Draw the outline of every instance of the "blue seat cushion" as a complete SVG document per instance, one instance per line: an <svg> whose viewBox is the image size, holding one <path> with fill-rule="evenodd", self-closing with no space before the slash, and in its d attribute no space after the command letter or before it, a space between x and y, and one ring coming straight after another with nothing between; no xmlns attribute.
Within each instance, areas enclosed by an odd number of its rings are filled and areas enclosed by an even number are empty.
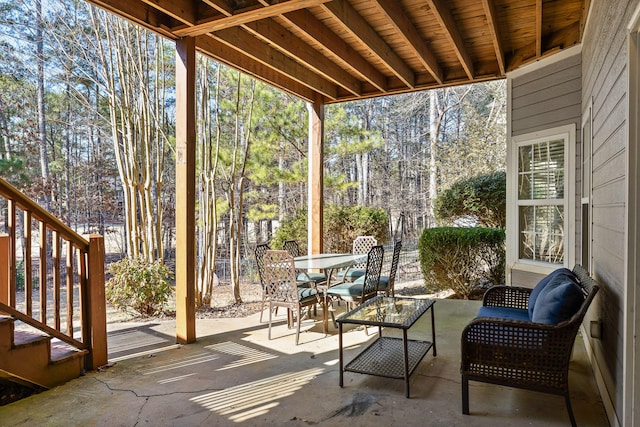
<svg viewBox="0 0 640 427"><path fill-rule="evenodd" d="M388 276L380 276L379 281L378 290L385 291L389 288L390 281Z"/></svg>
<svg viewBox="0 0 640 427"><path fill-rule="evenodd" d="M299 301L302 303L308 302L311 300L315 300L318 298L316 297L317 293L315 289L310 288L298 288Z"/></svg>
<svg viewBox="0 0 640 427"><path fill-rule="evenodd" d="M351 281L352 282L361 277L365 275L365 270L357 269L350 269L345 272L338 272L336 277L347 281Z"/></svg>
<svg viewBox="0 0 640 427"><path fill-rule="evenodd" d="M486 307L482 306L478 312L477 317L489 317L494 318L511 320L524 321L529 322L530 320L528 310L524 309L520 309L500 307Z"/></svg>
<svg viewBox="0 0 640 427"><path fill-rule="evenodd" d="M532 318L536 302L538 297L540 293L556 276L561 275L565 278L568 277L575 277L574 273L570 270L566 268L561 268L552 272L539 281L532 291L529 297L528 305L529 317Z"/></svg>
<svg viewBox="0 0 640 427"><path fill-rule="evenodd" d="M547 284L538 296L531 319L535 323L556 324L569 319L580 310L581 305L584 301L584 295L575 278L559 274Z"/></svg>
<svg viewBox="0 0 640 427"><path fill-rule="evenodd" d="M364 280L359 283L355 282L344 282L335 286L330 287L327 291L327 294L330 295L337 296L341 298L351 298L358 297L362 295Z"/></svg>
<svg viewBox="0 0 640 427"><path fill-rule="evenodd" d="M302 272L297 275L297 278L298 282L312 281L317 283L326 281L326 276L324 273L310 272Z"/></svg>

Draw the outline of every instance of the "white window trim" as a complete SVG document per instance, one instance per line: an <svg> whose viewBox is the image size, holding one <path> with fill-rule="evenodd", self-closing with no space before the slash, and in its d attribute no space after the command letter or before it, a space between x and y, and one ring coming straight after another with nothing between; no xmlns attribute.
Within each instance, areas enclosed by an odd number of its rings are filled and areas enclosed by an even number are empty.
<svg viewBox="0 0 640 427"><path fill-rule="evenodd" d="M586 109L582 113L581 136L580 172L582 173L582 181L584 180L585 171L583 171L585 155L590 157L588 167L586 173L588 181L588 193L585 198L583 193L584 183L581 181L580 198L580 211L582 216L582 205L588 204L588 240L586 243L584 237L581 233L581 245L588 245L589 260L582 259L582 247L580 248L581 252L580 256L582 265L587 271L592 272L593 246L592 244L593 240L593 168L593 99L589 98ZM585 141L584 134L584 130L587 126L589 130L589 140ZM581 217L581 221L586 220Z"/></svg>
<svg viewBox="0 0 640 427"><path fill-rule="evenodd" d="M575 248L576 174L575 162L576 142L576 123L512 137L509 145L508 166L508 178L507 201L507 262L509 273L512 269L542 274L547 274L558 268L558 264L554 264L532 260L519 259L518 243L519 235L518 204L518 158L517 151L520 146L532 144L552 139L565 139L565 184L566 206L564 227L565 231L564 266L572 269L575 258Z"/></svg>

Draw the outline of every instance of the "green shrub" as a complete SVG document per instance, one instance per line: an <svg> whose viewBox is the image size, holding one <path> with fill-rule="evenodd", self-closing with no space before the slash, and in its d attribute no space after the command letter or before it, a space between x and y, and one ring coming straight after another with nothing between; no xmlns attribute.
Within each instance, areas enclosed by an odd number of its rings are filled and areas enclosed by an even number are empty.
<svg viewBox="0 0 640 427"><path fill-rule="evenodd" d="M455 220L465 217L475 218L480 226L487 227L497 227L504 228L506 224L506 174L502 171L479 176L457 182L450 188L441 193L434 202L434 212L438 220L442 223L452 224Z"/></svg>
<svg viewBox="0 0 640 427"><path fill-rule="evenodd" d="M374 236L379 244L384 243L388 238L389 220L388 215L384 209L361 206L352 206L348 207L333 205L329 205L325 207L324 216L324 242L325 252L344 253L352 252L352 244L356 237L368 235Z"/></svg>
<svg viewBox="0 0 640 427"><path fill-rule="evenodd" d="M383 243L387 238L388 230L388 217L384 209L379 209L361 206L353 206L349 207L330 205L325 206L323 222L324 228L324 252L343 253L351 252L353 239L361 235L373 235L379 243ZM271 248L281 248L284 240L297 240L302 253L306 253L307 233L307 210L299 210L295 216L284 219L270 241Z"/></svg>
<svg viewBox="0 0 640 427"><path fill-rule="evenodd" d="M303 248L306 248L307 236L307 214L306 210L302 209L297 211L296 215L286 218L282 220L278 229L274 233L270 242L269 242L272 249L281 249L285 240L296 240L300 246L301 252L304 252Z"/></svg>
<svg viewBox="0 0 640 427"><path fill-rule="evenodd" d="M167 267L159 261L149 262L141 258L132 259L126 258L109 265L108 271L113 276L106 282L106 297L110 303L120 310L126 311L133 310L143 316L151 316L162 311L172 292L169 280L171 275Z"/></svg>
<svg viewBox="0 0 640 427"><path fill-rule="evenodd" d="M471 228L442 227L436 228L424 229L419 241L419 255L421 267L427 287L436 290L451 289L463 298L468 299L475 290L490 284L504 284L505 256L505 250L504 246L505 236L504 230L499 228Z"/></svg>

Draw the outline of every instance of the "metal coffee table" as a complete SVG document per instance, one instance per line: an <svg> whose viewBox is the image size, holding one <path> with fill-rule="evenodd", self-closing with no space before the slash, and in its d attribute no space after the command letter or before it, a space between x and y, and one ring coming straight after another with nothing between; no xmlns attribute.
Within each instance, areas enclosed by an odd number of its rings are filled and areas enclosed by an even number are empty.
<svg viewBox="0 0 640 427"><path fill-rule="evenodd" d="M433 307L435 300L386 297L378 296L337 319L339 331L340 387L343 387L343 374L347 371L400 379L405 378L405 396L409 398L409 377L426 354L432 347L434 358L436 354L436 342L434 312ZM354 359L344 366L342 333L344 324L354 324L378 327L378 338L357 355ZM407 332L416 321L430 308L431 318L432 342L407 338ZM382 327L402 329L402 338L382 336Z"/></svg>

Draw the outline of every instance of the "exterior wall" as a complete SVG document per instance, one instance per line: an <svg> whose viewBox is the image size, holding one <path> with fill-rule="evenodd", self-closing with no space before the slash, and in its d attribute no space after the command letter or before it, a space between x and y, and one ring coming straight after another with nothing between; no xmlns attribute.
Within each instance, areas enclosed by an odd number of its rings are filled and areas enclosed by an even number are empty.
<svg viewBox="0 0 640 427"><path fill-rule="evenodd" d="M627 27L638 4L637 0L611 0L604 2L591 2L590 18L583 38L582 79L582 104L585 109L592 101L593 133L592 180L593 249L592 256L592 273L603 288L594 308L589 313L590 319L602 319L604 335L601 340L590 340L594 360L606 390L602 395L610 398L618 425L625 424L623 413L624 398L623 393L625 337L625 249L625 221L627 172L626 153L628 145L628 54Z"/></svg>
<svg viewBox="0 0 640 427"><path fill-rule="evenodd" d="M510 142L513 137L567 125L575 126L576 147L573 151L577 157L580 153L582 101L581 52L579 47L575 47L570 50L524 68L508 75L509 121ZM546 267L531 266L530 270L524 270L517 263L517 249L508 243L507 264L507 272L508 282L514 285L533 287L547 273L556 268L552 266ZM580 195L575 194L574 212L576 236L570 236L574 246L573 253L577 256L581 253L575 246L580 240L579 233L581 229L580 218ZM509 223L507 227L507 238L509 242L515 241L516 223ZM578 260L572 258L566 260L565 265L570 269ZM582 187L579 181L576 186L576 192ZM580 165L579 159L574 159L575 165ZM513 182L508 182L508 186L517 185ZM580 180L580 174L576 172L576 178Z"/></svg>
<svg viewBox="0 0 640 427"><path fill-rule="evenodd" d="M581 119L581 54L577 50L575 55L527 73L520 74L511 79L511 137L560 126L573 123L580 129Z"/></svg>
<svg viewBox="0 0 640 427"><path fill-rule="evenodd" d="M576 194L575 261L591 266L591 273L602 287L585 320L587 324L592 320L602 321L603 332L601 340L585 336L596 379L612 425L639 425L640 420L633 419L633 397L639 386L634 383L640 377L632 375L635 359L633 336L637 321L633 316L629 295L634 295L636 283L625 276L631 265L636 266L638 261L627 257L629 232L637 218L628 217L629 201L628 157L629 145L629 105L630 99L628 27L639 7L640 0L590 1L591 8L579 55L557 59L553 57L534 66L525 67L509 76L510 92L510 137L571 123L576 125ZM591 260L581 261L580 191L581 115L590 108L592 120L591 200ZM533 286L539 277L532 271L510 271L511 283Z"/></svg>

